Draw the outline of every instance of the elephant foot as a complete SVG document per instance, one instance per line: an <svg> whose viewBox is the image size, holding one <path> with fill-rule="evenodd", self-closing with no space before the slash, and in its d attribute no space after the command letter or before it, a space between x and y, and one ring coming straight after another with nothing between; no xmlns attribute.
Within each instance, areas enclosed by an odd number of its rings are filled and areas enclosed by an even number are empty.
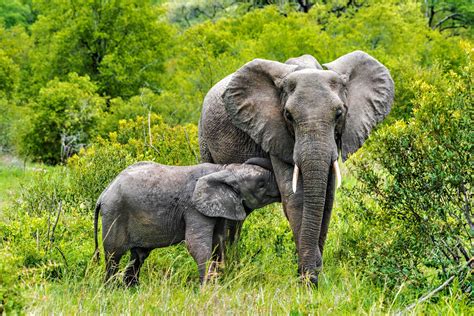
<svg viewBox="0 0 474 316"><path fill-rule="evenodd" d="M125 286L129 288L138 286L139 282L138 278L134 276L127 276L124 278L124 282Z"/></svg>
<svg viewBox="0 0 474 316"><path fill-rule="evenodd" d="M306 272L300 273L300 279L302 282L304 284L308 286L317 288L318 286L319 272L316 272L312 271L314 272Z"/></svg>
<svg viewBox="0 0 474 316"><path fill-rule="evenodd" d="M217 279L219 275L220 262L216 261L211 261L209 264L209 265L204 281L204 283Z"/></svg>

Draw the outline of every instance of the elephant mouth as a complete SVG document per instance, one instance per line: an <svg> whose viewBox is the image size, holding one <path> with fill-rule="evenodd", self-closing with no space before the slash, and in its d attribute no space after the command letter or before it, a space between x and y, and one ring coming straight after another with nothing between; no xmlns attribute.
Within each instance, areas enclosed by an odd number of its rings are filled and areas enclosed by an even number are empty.
<svg viewBox="0 0 474 316"><path fill-rule="evenodd" d="M252 208L248 207L245 201L242 201L242 204L247 215L249 215L253 210Z"/></svg>
<svg viewBox="0 0 474 316"><path fill-rule="evenodd" d="M336 177L336 188L339 188L342 182L342 178L339 166L338 161L339 160L335 159L332 164L333 172L335 173ZM296 193L297 189L298 177L299 177L300 169L296 163L295 162L294 166L292 184L293 193Z"/></svg>

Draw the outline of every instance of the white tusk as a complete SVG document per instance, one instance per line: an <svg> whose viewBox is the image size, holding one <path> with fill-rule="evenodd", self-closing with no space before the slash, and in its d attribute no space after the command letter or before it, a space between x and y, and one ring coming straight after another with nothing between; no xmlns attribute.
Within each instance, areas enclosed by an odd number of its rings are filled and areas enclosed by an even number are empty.
<svg viewBox="0 0 474 316"><path fill-rule="evenodd" d="M339 167L338 162L336 159L333 163L333 167L334 171L336 174L336 188L339 188L341 184L342 180L342 178Z"/></svg>
<svg viewBox="0 0 474 316"><path fill-rule="evenodd" d="M298 180L299 170L298 166L295 163L294 168L292 184L293 193L296 193Z"/></svg>

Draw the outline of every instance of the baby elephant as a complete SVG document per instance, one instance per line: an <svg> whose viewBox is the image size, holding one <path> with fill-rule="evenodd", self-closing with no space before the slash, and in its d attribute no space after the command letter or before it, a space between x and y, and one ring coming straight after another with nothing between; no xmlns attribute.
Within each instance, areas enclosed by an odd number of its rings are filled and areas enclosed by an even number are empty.
<svg viewBox="0 0 474 316"><path fill-rule="evenodd" d="M253 158L242 164L221 165L205 163L193 166L168 166L150 162L139 162L129 167L120 173L100 196L96 204L94 225L96 252L98 256L97 230L99 211L102 210L102 232L103 244L106 257L106 280L110 279L117 271L119 261L126 251L131 250L131 261L125 272L124 281L129 286L137 284L140 268L152 249L169 246L185 240L189 251L197 263L201 282L206 279L206 262L211 258L214 249L224 250L225 220L241 221L253 210L280 200L280 194L268 159Z"/></svg>

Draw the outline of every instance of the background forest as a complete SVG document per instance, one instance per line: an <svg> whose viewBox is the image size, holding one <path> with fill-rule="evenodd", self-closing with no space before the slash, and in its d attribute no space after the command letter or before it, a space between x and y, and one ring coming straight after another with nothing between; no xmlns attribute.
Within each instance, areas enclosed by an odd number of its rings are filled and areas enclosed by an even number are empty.
<svg viewBox="0 0 474 316"><path fill-rule="evenodd" d="M474 230L472 206L473 172L473 36L474 6L471 0L356 0L270 1L49 0L0 0L0 311L27 313L192 313L361 314L405 312L472 315L473 254ZM183 245L154 251L144 266L141 285L136 290L103 286L103 263L93 262L93 207L98 196L119 171L135 161L150 160L166 164L182 165L199 163L197 127L203 97L215 83L255 57L281 61L304 54L314 55L322 64L354 50L364 50L387 66L395 82L395 101L390 115L343 168L343 186L338 192L325 255L325 266L318 289L307 288L298 281L296 256L291 231L278 203L257 211L245 223L240 243L220 279L200 290L196 266Z"/></svg>

